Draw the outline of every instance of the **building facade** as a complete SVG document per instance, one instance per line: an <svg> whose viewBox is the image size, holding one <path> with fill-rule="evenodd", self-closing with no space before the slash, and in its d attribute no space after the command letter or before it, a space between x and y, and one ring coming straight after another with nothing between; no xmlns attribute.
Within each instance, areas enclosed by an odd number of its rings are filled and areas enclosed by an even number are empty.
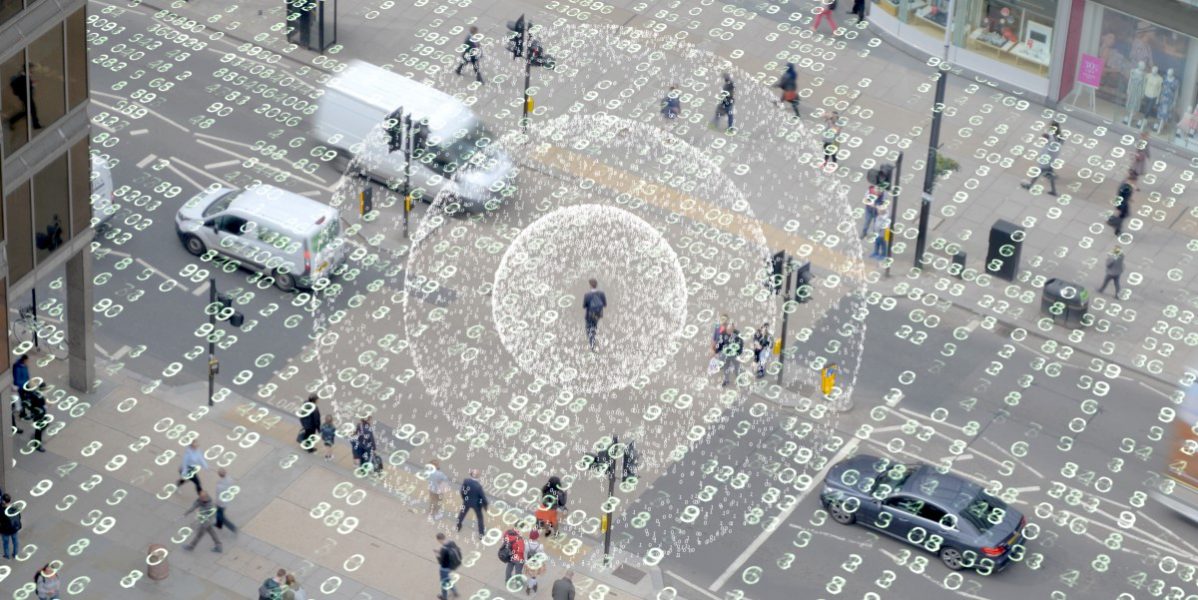
<svg viewBox="0 0 1198 600"><path fill-rule="evenodd" d="M91 306L92 178L89 151L87 23L86 0L0 0L0 117L0 187L4 195L0 207L0 260L0 297L6 310L0 312L4 331L20 309L32 305L35 286L44 294L38 299L46 316L46 301L60 303L55 317L44 320L67 334L69 383L76 390L89 391L94 380ZM4 370L8 369L22 346L8 335L0 341ZM0 464L10 464L14 457L11 434L5 437ZM50 280L58 280L65 291L65 302L46 293ZM4 424L9 422L11 406L5 400L0 411Z"/></svg>
<svg viewBox="0 0 1198 600"><path fill-rule="evenodd" d="M985 77L1004 87L1017 89L1035 98L1066 109L1088 112L1118 128L1148 132L1155 140L1198 151L1198 17L1198 7L1187 0L872 0L870 20L882 34L919 52L943 58L957 66Z"/></svg>

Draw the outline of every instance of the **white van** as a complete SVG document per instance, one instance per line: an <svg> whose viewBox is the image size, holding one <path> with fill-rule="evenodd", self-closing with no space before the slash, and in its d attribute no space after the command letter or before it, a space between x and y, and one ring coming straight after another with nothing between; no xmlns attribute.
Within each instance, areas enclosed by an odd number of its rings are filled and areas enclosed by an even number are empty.
<svg viewBox="0 0 1198 600"><path fill-rule="evenodd" d="M369 177L384 183L398 182L402 186L404 160L402 151L390 152L384 122L399 109L427 127L427 143L415 151L411 183L414 197L430 202L444 189L464 208L472 213L495 207L515 190L516 169L507 155L491 146L496 139L463 102L431 87L369 63L353 60L344 71L328 82L314 117L313 132L317 139L347 157L357 156Z"/></svg>
<svg viewBox="0 0 1198 600"><path fill-rule="evenodd" d="M103 232L107 228L107 224L116 214L119 208L114 199L114 187L109 164L106 159L93 155L91 159L91 171L90 175L91 191L90 200L93 215L92 226L99 232Z"/></svg>
<svg viewBox="0 0 1198 600"><path fill-rule="evenodd" d="M270 275L279 289L289 292L297 288L308 288L323 276L332 276L345 257L346 249L338 210L314 200L268 185L258 185L245 190L214 186L191 198L176 214L176 231L184 247L198 257L210 249L236 261L243 267Z"/></svg>

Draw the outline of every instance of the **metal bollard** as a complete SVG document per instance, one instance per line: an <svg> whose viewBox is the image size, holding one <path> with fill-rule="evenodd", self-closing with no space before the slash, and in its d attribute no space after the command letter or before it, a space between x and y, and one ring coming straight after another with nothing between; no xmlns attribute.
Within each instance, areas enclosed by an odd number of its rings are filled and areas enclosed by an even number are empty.
<svg viewBox="0 0 1198 600"><path fill-rule="evenodd" d="M166 579L169 575L169 565L166 560L169 553L166 547L160 544L151 544L146 559L146 574L149 579L159 581Z"/></svg>

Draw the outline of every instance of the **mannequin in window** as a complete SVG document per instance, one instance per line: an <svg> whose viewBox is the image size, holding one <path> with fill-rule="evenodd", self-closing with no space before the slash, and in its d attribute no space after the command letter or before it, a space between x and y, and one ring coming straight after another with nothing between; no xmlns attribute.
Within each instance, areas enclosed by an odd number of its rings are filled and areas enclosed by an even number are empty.
<svg viewBox="0 0 1198 600"><path fill-rule="evenodd" d="M1168 124L1172 119L1178 96L1180 85L1180 79L1176 77L1172 68L1169 68L1162 84L1162 89L1157 104L1157 120L1155 131L1159 134L1163 127L1167 128Z"/></svg>
<svg viewBox="0 0 1198 600"><path fill-rule="evenodd" d="M1189 112L1184 115L1178 125L1177 136L1180 138L1187 136L1192 140L1198 132L1198 105L1195 105L1190 108Z"/></svg>
<svg viewBox="0 0 1198 600"><path fill-rule="evenodd" d="M1141 110L1143 118L1136 127L1142 127L1146 125L1148 120L1155 118L1158 102L1162 91L1164 79L1158 71L1157 67L1153 66L1149 74L1145 77L1144 92L1144 98L1141 105Z"/></svg>
<svg viewBox="0 0 1198 600"><path fill-rule="evenodd" d="M1144 95L1146 79L1145 63L1139 62L1135 68L1130 72L1126 94L1125 107L1127 111L1127 115L1123 120L1123 124L1132 124L1135 119Z"/></svg>

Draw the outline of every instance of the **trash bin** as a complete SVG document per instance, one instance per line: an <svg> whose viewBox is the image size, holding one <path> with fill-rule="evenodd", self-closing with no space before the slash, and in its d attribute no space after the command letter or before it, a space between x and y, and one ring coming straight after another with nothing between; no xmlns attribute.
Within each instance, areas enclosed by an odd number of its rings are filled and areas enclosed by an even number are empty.
<svg viewBox="0 0 1198 600"><path fill-rule="evenodd" d="M965 251L957 251L952 257L952 264L949 269L949 273L960 279L962 278L966 263L967 255Z"/></svg>
<svg viewBox="0 0 1198 600"><path fill-rule="evenodd" d="M169 576L169 565L166 560L169 552L166 547L160 544L150 544L148 554L146 560L146 574L148 578L155 581L159 581L163 580Z"/></svg>
<svg viewBox="0 0 1198 600"><path fill-rule="evenodd" d="M1052 317L1054 323L1060 322L1067 326L1081 326L1083 317L1088 311L1089 292L1083 286L1052 277L1046 281L1043 290L1041 308L1043 313Z"/></svg>

